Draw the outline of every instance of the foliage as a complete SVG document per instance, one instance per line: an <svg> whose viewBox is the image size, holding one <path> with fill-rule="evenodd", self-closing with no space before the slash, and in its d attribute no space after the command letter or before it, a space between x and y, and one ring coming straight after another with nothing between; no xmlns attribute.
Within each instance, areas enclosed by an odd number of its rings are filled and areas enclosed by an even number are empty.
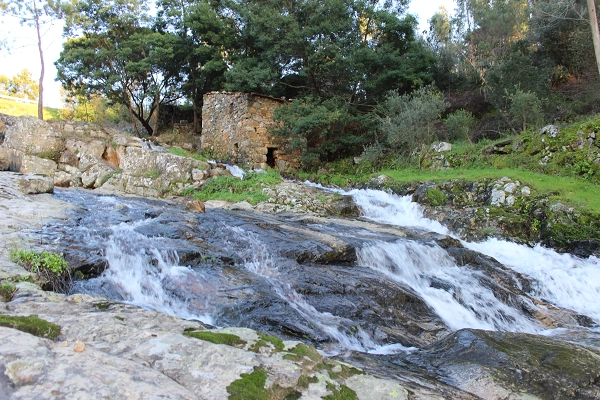
<svg viewBox="0 0 600 400"><path fill-rule="evenodd" d="M426 195L425 196L431 206L442 206L446 204L447 198L445 194L445 193L438 189L432 188L431 188L426 191Z"/></svg>
<svg viewBox="0 0 600 400"><path fill-rule="evenodd" d="M5 282L1 284L0 285L0 299L1 297L4 302L9 302L12 298L13 294L17 291L16 287L13 283L9 282Z"/></svg>
<svg viewBox="0 0 600 400"><path fill-rule="evenodd" d="M242 346L246 344L240 337L232 334L216 332L204 331L189 331L183 333L184 335L216 344L223 344L231 346Z"/></svg>
<svg viewBox="0 0 600 400"><path fill-rule="evenodd" d="M69 267L67 261L59 254L44 251L40 253L34 251L18 250L11 250L10 255L11 261L17 263L27 270L37 275L38 280L41 282L43 287L49 290L65 293L69 291L72 284Z"/></svg>
<svg viewBox="0 0 600 400"><path fill-rule="evenodd" d="M31 72L27 69L23 69L22 71L10 78L4 75L0 75L0 94L21 98L32 99L36 99L39 91L39 85L32 79Z"/></svg>
<svg viewBox="0 0 600 400"><path fill-rule="evenodd" d="M432 86L427 86L405 95L399 95L394 92L390 92L379 109L380 130L386 133L386 142L393 150L406 157L421 147L430 143L435 138L434 125L440 118L441 114L447 105L440 93Z"/></svg>
<svg viewBox="0 0 600 400"><path fill-rule="evenodd" d="M344 385L340 385L339 389L333 383L327 383L327 388L333 393L330 395L323 397L323 399L328 400L354 400L358 399L356 392Z"/></svg>
<svg viewBox="0 0 600 400"><path fill-rule="evenodd" d="M20 0L0 0L0 15L15 17L20 21L21 25L25 25L35 29L36 33L36 43L38 48L41 65L41 71L37 88L37 96L38 102L37 115L39 119L44 119L43 113L44 111L43 102L43 82L45 70L44 53L42 39L44 35L44 31L57 20L65 17L71 10L72 1L52 0L24 1Z"/></svg>
<svg viewBox="0 0 600 400"><path fill-rule="evenodd" d="M256 204L262 201L266 201L268 197L262 193L263 188L275 185L282 181L281 177L278 171L274 170L268 170L262 173L256 172L250 172L245 175L243 179L231 176L220 176L209 179L200 191L196 191L190 194L198 200L204 201L209 200L224 200L234 202L247 201L251 204Z"/></svg>
<svg viewBox="0 0 600 400"><path fill-rule="evenodd" d="M53 340L57 339L61 332L61 327L57 325L41 319L34 315L30 316L12 316L0 314L0 326L16 329L36 336Z"/></svg>
<svg viewBox="0 0 600 400"><path fill-rule="evenodd" d="M117 123L121 121L125 121L129 119L128 112L124 106L119 104L109 104L107 99L100 95L77 95L72 93L67 95L64 101L65 105L60 113L61 119L68 120L77 120L102 124L106 122L112 122Z"/></svg>
<svg viewBox="0 0 600 400"><path fill-rule="evenodd" d="M265 389L265 385L267 378L267 374L265 370L261 368L255 367L252 373L239 375L241 378L231 383L226 389L230 395L229 400L265 400L270 398L269 392Z"/></svg>
<svg viewBox="0 0 600 400"><path fill-rule="evenodd" d="M539 128L543 120L542 102L535 93L522 91L520 88L516 88L515 92L510 95L510 102L509 113L515 123L521 124L523 132L530 128Z"/></svg>
<svg viewBox="0 0 600 400"><path fill-rule="evenodd" d="M476 122L475 118L472 113L463 109L460 109L448 115L444 121L449 141L450 140L461 140L466 139L471 142L470 134Z"/></svg>

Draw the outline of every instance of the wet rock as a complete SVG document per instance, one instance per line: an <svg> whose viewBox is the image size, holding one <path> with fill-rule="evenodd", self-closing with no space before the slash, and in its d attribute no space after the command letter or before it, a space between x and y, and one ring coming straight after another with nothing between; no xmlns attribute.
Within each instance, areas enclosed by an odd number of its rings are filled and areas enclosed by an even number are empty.
<svg viewBox="0 0 600 400"><path fill-rule="evenodd" d="M205 206L203 202L196 200L193 200L186 202L186 209L189 211L197 213L204 213L205 211Z"/></svg>
<svg viewBox="0 0 600 400"><path fill-rule="evenodd" d="M484 398L497 398L533 396L546 399L592 399L600 397L600 386L597 382L600 375L600 353L589 348L545 337L519 333L461 330L418 354L414 353L408 357L413 362L430 365L443 377L461 389Z"/></svg>

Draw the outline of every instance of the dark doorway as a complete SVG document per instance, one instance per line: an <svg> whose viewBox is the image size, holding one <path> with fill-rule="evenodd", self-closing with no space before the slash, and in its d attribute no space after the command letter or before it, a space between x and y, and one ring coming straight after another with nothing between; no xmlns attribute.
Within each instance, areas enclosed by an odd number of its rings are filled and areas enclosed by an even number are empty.
<svg viewBox="0 0 600 400"><path fill-rule="evenodd" d="M239 148L238 143L234 143L234 148L232 164L236 166L239 162Z"/></svg>
<svg viewBox="0 0 600 400"><path fill-rule="evenodd" d="M274 168L275 168L275 155L274 153L277 148L268 148L267 156L267 160L266 162L269 167Z"/></svg>

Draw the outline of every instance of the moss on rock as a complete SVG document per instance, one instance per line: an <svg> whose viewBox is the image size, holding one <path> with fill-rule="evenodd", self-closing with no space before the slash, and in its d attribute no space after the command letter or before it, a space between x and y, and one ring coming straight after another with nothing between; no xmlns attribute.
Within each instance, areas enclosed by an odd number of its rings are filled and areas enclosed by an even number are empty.
<svg viewBox="0 0 600 400"><path fill-rule="evenodd" d="M57 325L41 319L34 315L30 316L18 316L0 315L0 326L16 329L40 337L54 340L61 334L61 327Z"/></svg>

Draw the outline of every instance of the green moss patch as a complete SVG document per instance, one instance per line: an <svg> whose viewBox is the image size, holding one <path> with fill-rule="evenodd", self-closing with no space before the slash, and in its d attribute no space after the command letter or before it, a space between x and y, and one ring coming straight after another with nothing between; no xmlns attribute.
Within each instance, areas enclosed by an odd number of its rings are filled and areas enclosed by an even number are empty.
<svg viewBox="0 0 600 400"><path fill-rule="evenodd" d="M442 191L438 189L432 188L431 188L426 191L426 195L425 196L427 199L430 205L435 206L442 206L446 204L447 198L446 194Z"/></svg>
<svg viewBox="0 0 600 400"><path fill-rule="evenodd" d="M303 362L307 360L307 359L315 363L320 362L324 357L312 346L301 343L289 350L289 354L286 354L283 358L287 360L298 362Z"/></svg>
<svg viewBox="0 0 600 400"><path fill-rule="evenodd" d="M337 363L332 361L326 360L323 364L324 368L328 373L331 379L345 379L355 375L363 375L366 373L361 370L351 366L340 363Z"/></svg>
<svg viewBox="0 0 600 400"><path fill-rule="evenodd" d="M216 344L223 344L235 347L239 347L243 346L247 343L238 336L232 334L215 332L205 331L189 331L183 333L184 335Z"/></svg>
<svg viewBox="0 0 600 400"><path fill-rule="evenodd" d="M330 383L326 386L333 394L323 397L324 400L357 400L358 398L356 392L344 385L340 385L339 389Z"/></svg>
<svg viewBox="0 0 600 400"><path fill-rule="evenodd" d="M265 389L265 385L267 377L267 374L265 370L261 368L255 367L253 372L248 374L241 374L241 378L231 383L226 389L230 395L229 400L267 400L271 398L269 392Z"/></svg>
<svg viewBox="0 0 600 400"><path fill-rule="evenodd" d="M61 334L61 327L57 325L41 319L34 315L25 317L21 316L16 316L0 315L0 326L12 328L40 337L54 340Z"/></svg>

